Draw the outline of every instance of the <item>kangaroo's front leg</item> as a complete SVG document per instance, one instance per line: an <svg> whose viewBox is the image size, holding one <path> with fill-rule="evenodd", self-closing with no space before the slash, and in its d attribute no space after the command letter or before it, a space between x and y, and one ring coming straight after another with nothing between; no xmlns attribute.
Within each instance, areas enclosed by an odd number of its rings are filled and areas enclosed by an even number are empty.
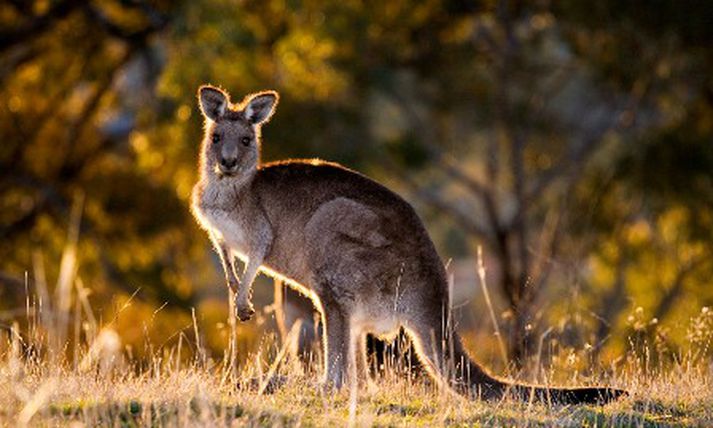
<svg viewBox="0 0 713 428"><path fill-rule="evenodd" d="M269 228L265 224L263 227L255 228L260 232L255 234L250 246L250 250L247 255L248 257L240 282L236 298L236 303L237 315L241 321L246 321L250 319L255 312L251 300L253 283L260 267L264 262L272 242L272 234ZM255 224L260 224L256 220Z"/></svg>
<svg viewBox="0 0 713 428"><path fill-rule="evenodd" d="M235 270L234 259L228 247L224 242L213 235L211 235L211 239L220 259L225 275L226 283L233 293L238 293L239 287L239 282Z"/></svg>
<svg viewBox="0 0 713 428"><path fill-rule="evenodd" d="M252 286L258 272L259 268L263 264L265 253L261 254L251 254L240 281L240 286L238 289L236 299L236 305L238 318L242 321L246 321L250 319L255 312L251 301L252 293Z"/></svg>

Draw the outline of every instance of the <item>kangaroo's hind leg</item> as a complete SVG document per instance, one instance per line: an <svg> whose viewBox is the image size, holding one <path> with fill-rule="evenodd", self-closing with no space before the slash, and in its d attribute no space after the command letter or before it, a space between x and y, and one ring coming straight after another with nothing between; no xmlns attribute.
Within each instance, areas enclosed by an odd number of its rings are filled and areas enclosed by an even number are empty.
<svg viewBox="0 0 713 428"><path fill-rule="evenodd" d="M355 363L358 377L365 385L370 386L372 382L369 361L367 345L367 333L365 332L354 331L353 334L354 335L353 339L355 342Z"/></svg>
<svg viewBox="0 0 713 428"><path fill-rule="evenodd" d="M390 243L380 231L378 214L367 206L347 198L336 198L319 206L305 227L308 266L311 274L311 289L318 297L322 308L325 331L324 337L325 355L325 380L338 388L343 385L351 368L356 369L357 351L361 331L352 331L352 317L364 303L365 297L374 296L376 279L383 275L386 257L375 257L375 251L383 252Z"/></svg>
<svg viewBox="0 0 713 428"><path fill-rule="evenodd" d="M323 342L323 346L325 358L325 363L324 381L328 386L336 388L341 388L347 378L350 352L350 341L349 321L340 308L332 304L323 304L323 312L322 316L324 329Z"/></svg>

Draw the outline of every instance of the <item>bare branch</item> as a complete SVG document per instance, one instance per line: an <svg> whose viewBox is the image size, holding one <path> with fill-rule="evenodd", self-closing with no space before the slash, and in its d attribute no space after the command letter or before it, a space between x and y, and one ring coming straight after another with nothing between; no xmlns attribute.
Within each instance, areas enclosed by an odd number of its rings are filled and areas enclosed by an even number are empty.
<svg viewBox="0 0 713 428"><path fill-rule="evenodd" d="M480 199L486 209L486 213L492 229L496 230L500 228L500 221L496 206L494 193L495 189L495 185L488 186L463 171L463 169L442 152L444 151L430 141L442 141L441 135L437 135L432 126L425 126L418 114L411 104L395 91L390 92L391 97L397 101L404 111L409 117L411 123L418 128L418 133L421 137L419 141L433 159L438 165L447 175L463 184L467 189Z"/></svg>
<svg viewBox="0 0 713 428"><path fill-rule="evenodd" d="M10 30L0 31L0 53L4 52L12 47L22 43L26 43L41 35L46 31L57 21L67 16L81 6L83 2L80 0L65 0L55 2L44 14L30 19L30 20L17 28Z"/></svg>
<svg viewBox="0 0 713 428"><path fill-rule="evenodd" d="M158 31L165 27L169 20L154 9L147 5L141 8L147 14L146 16L149 21L148 25L140 30L130 31L115 23L98 8L87 2L85 9L90 18L95 22L108 34L113 37L121 39L131 44L143 44L149 35Z"/></svg>
<svg viewBox="0 0 713 428"><path fill-rule="evenodd" d="M574 173L578 176L586 163L602 144L604 135L610 128L602 130L595 135L589 137L576 147L571 149L569 154L561 161L556 165L544 172L541 176L536 179L534 185L524 195L523 203L528 204L538 197L556 180L564 176Z"/></svg>
<svg viewBox="0 0 713 428"><path fill-rule="evenodd" d="M451 178L462 184L470 191L477 196L484 199L485 198L490 197L491 189L474 177L467 173L449 156L444 155L443 153L434 149L431 153L434 156L439 168Z"/></svg>
<svg viewBox="0 0 713 428"><path fill-rule="evenodd" d="M585 165L602 145L606 134L610 132L617 132L632 128L635 126L639 110L643 101L651 86L651 81L637 81L632 85L627 102L615 109L614 120L594 131L590 131L588 136L583 139L579 145L571 146L568 154L559 163L543 173L535 182L531 189L526 194L525 203L528 203L543 193L554 181L563 176L567 176L570 182L575 181L582 173Z"/></svg>
<svg viewBox="0 0 713 428"><path fill-rule="evenodd" d="M461 227L468 233L477 237L488 243L492 241L491 234L481 226L476 223L468 216L450 202L437 193L421 187L405 174L399 172L399 177L402 182L409 186L417 197L432 206L442 211L452 218Z"/></svg>

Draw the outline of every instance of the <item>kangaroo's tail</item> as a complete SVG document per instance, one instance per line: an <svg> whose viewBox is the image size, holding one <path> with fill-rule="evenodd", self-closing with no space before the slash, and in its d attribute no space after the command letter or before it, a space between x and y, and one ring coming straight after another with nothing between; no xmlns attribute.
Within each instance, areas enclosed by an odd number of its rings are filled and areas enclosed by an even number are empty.
<svg viewBox="0 0 713 428"><path fill-rule="evenodd" d="M535 399L535 401L550 402L557 404L605 404L627 395L627 391L608 387L589 387L567 388L550 388L531 386L519 384L513 384L511 387L515 396L523 400Z"/></svg>
<svg viewBox="0 0 713 428"><path fill-rule="evenodd" d="M613 401L627 393L623 390L607 387L583 387L569 388L547 387L515 383L510 381L499 379L487 373L483 368L470 358L462 345L461 338L454 332L451 340L455 364L451 364L453 371L451 377L455 382L456 388L468 394L479 394L486 398L499 398L506 395L525 401L530 400L560 404L603 404ZM477 373L477 375L468 377L468 373Z"/></svg>
<svg viewBox="0 0 713 428"><path fill-rule="evenodd" d="M421 361L435 380L441 385L445 383L464 395L488 400L511 396L524 401L532 400L559 404L578 404L582 403L601 404L607 403L627 394L625 390L603 387L555 388L518 384L492 376L478 364L469 357L462 344L460 337L454 332L448 337L442 333L446 330L443 322L432 320L409 326L409 330L419 355Z"/></svg>

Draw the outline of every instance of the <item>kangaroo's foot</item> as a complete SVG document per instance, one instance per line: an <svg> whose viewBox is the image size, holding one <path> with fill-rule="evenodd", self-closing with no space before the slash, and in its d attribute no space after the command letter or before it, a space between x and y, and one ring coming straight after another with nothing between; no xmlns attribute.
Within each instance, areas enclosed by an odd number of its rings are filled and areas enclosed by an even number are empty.
<svg viewBox="0 0 713 428"><path fill-rule="evenodd" d="M318 390L323 394L328 395L336 393L343 390L347 385L341 379L335 380L325 379L321 379L323 380L318 381Z"/></svg>
<svg viewBox="0 0 713 428"><path fill-rule="evenodd" d="M250 301L243 301L245 302L238 301L236 305L237 310L237 315L240 320L244 322L250 320L255 313L254 307Z"/></svg>

